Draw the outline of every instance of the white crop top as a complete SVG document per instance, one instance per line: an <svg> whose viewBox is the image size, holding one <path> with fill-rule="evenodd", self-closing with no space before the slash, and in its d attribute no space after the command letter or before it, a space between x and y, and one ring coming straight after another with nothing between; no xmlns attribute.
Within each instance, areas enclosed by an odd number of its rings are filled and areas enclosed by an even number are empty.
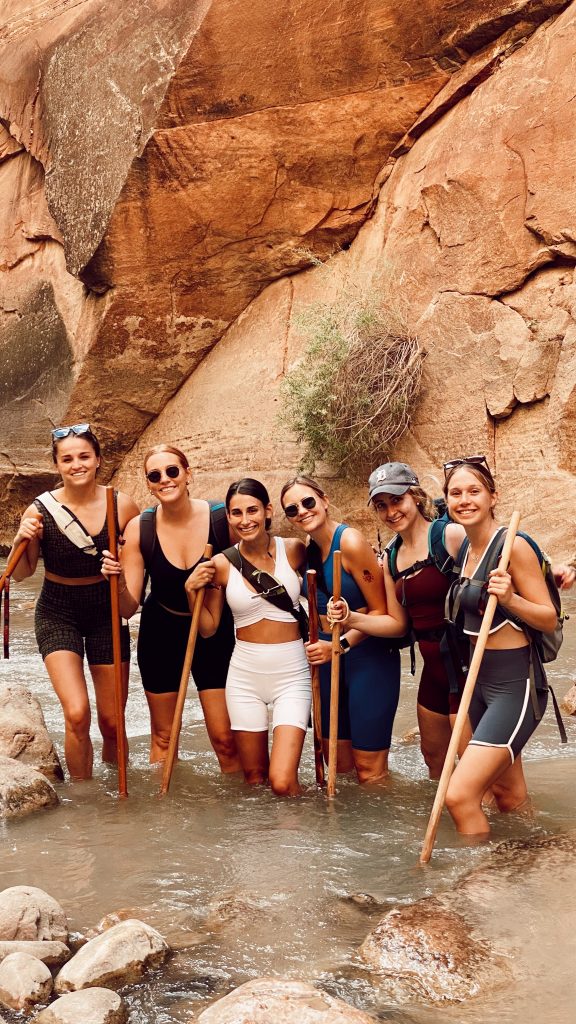
<svg viewBox="0 0 576 1024"><path fill-rule="evenodd" d="M241 573L230 563L229 577L226 589L226 600L232 612L236 629L251 625L265 619L280 622L295 623L295 618L291 613L278 608L263 597L248 588ZM276 560L272 575L284 585L296 609L300 593L300 581L297 574L289 564L283 539L276 536Z"/></svg>

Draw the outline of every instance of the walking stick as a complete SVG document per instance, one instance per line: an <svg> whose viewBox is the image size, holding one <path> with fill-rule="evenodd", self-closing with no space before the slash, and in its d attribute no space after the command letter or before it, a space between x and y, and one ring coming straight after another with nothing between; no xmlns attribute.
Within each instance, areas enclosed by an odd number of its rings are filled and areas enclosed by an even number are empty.
<svg viewBox="0 0 576 1024"><path fill-rule="evenodd" d="M322 740L321 709L319 666L314 666L311 673L312 687L312 711L314 750L316 781L317 785L323 787L325 783L324 761ZM317 584L316 571L312 569L306 572L309 612L309 637L310 643L316 643L318 639Z"/></svg>
<svg viewBox="0 0 576 1024"><path fill-rule="evenodd" d="M164 796L168 792L178 745L184 707L193 657L199 628L199 624L205 593L205 587L197 591L182 671L170 735L168 750L164 765L159 795ZM207 544L202 557L206 560L212 556L212 546Z"/></svg>
<svg viewBox="0 0 576 1024"><path fill-rule="evenodd" d="M2 595L4 595L3 650L4 659L9 659L9 649L10 607L9 598L10 582L11 576L27 548L30 542L30 537L21 541L7 564L5 571L0 577L0 613L1 615ZM38 512L34 514L38 521L42 519L42 515Z"/></svg>
<svg viewBox="0 0 576 1024"><path fill-rule="evenodd" d="M340 662L341 653L340 642L341 625L338 621L332 627L332 648L329 738L327 796L332 799L335 795L337 760L338 724L339 696ZM341 599L341 550L335 550L333 560L333 598L335 602Z"/></svg>
<svg viewBox="0 0 576 1024"><path fill-rule="evenodd" d="M30 538L22 540L7 563L4 573L0 577L0 594L1 594L6 584L7 579L11 576L27 548L30 542ZM39 520L43 519L40 513L36 513L35 517Z"/></svg>
<svg viewBox="0 0 576 1024"><path fill-rule="evenodd" d="M121 624L119 604L119 580L117 575L111 575L109 579L111 603L111 615L114 673L114 689L118 772L118 793L120 797L128 797L127 779L124 706L121 649ZM106 513L109 550L113 559L118 560L118 552L114 495L114 490L112 486L106 486Z"/></svg>
<svg viewBox="0 0 576 1024"><path fill-rule="evenodd" d="M450 778L454 769L455 759L467 717L469 707L498 601L496 595L490 595L487 604L478 638L475 646L442 772L428 825L420 858L420 863L425 864L429 862L432 852ZM514 511L511 517L498 567L498 569L507 569L513 545L517 532L521 516L518 511Z"/></svg>

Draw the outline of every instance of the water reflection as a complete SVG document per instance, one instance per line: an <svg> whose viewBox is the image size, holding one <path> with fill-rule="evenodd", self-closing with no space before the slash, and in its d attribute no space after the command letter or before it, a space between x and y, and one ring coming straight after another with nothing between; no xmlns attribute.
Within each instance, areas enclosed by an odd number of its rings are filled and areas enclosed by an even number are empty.
<svg viewBox="0 0 576 1024"><path fill-rule="evenodd" d="M310 791L299 801L278 801L266 789L249 790L235 778L220 776L204 731L198 701L193 693L186 709L181 763L176 768L169 797L157 799L158 775L148 764L148 713L137 673L133 671L127 719L131 750L128 801L116 800L116 773L100 764L91 783L60 785L61 806L54 811L2 826L2 886L29 883L46 889L62 902L74 931L86 931L108 912L125 908L155 925L178 950L169 965L130 993L131 1024L182 1024L205 1003L246 980L264 974L286 974L313 980L384 1020L422 1024L444 1021L536 1024L545 1014L559 1024L573 1019L568 990L576 930L566 911L575 908L576 871L529 880L528 888L509 885L493 908L493 937L514 959L515 972L524 982L511 1003L502 992L463 1007L438 1009L393 1007L373 985L354 951L385 908L445 889L485 857L485 846L470 848L457 838L448 819L442 821L433 862L426 870L418 866L418 856L435 788L426 777L417 745L394 745L391 761L393 779L385 786L362 789L344 779L332 807L315 791L312 746L307 740L302 776ZM570 745L560 749L553 715L549 713L526 754L527 775L539 814L535 823L513 817L495 817L493 841L576 827L576 718L567 721ZM34 584L28 581L13 588L12 659L0 664L0 678L25 681L41 700L50 730L61 750L63 737L61 712L37 654L32 627ZM562 659L552 668L560 696L576 676L576 641L570 628ZM395 733L400 736L415 724L416 684L406 677ZM350 901L353 893L368 893L374 901Z"/></svg>

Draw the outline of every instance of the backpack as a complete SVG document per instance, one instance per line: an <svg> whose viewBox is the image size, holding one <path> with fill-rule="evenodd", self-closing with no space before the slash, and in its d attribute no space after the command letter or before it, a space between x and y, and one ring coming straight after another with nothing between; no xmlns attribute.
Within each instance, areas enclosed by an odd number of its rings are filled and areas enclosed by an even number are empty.
<svg viewBox="0 0 576 1024"><path fill-rule="evenodd" d="M149 569L152 559L156 542L156 518L157 506L145 509L140 515L140 548L146 569L140 601L141 606L144 602L149 578ZM210 532L214 535L219 551L223 551L230 543L228 522L226 514L226 508L224 502L209 501L210 515Z"/></svg>
<svg viewBox="0 0 576 1024"><path fill-rule="evenodd" d="M552 699L562 743L567 743L567 737L555 694L547 679L543 665L556 660L563 641L563 624L566 617L563 611L561 597L553 573L549 556L541 550L536 541L529 535L522 531L518 531L517 535L523 538L535 553L542 571L549 595L557 616L557 623L553 631L544 632L527 625L521 618L507 612L507 617L521 627L527 636L530 644L530 690L532 703L536 720L541 720L541 715L537 699L536 672L539 678L540 688L549 689ZM484 590L490 573L497 567L503 550L507 527L501 527L491 543L484 576L479 582ZM446 619L450 629L458 635L463 632L458 613L459 602L456 594L458 578L446 597ZM460 578L469 546L469 539L465 538L456 557L453 572Z"/></svg>

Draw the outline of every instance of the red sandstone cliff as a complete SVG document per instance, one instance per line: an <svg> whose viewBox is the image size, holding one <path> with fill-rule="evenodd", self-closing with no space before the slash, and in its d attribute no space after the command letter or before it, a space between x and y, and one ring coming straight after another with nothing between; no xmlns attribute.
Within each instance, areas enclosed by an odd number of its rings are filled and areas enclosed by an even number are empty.
<svg viewBox="0 0 576 1024"><path fill-rule="evenodd" d="M37 2L33 7L11 0L0 39L0 452L4 536L16 512L46 481L49 425L88 418L105 440L109 469L119 468L118 480L144 498L138 467L142 450L160 438L182 443L197 469L197 491L217 495L231 478L250 469L274 486L297 464L296 446L276 426L279 381L302 345L291 323L292 312L354 280L370 291L384 266L392 266L427 354L424 388L411 431L398 453L430 472L450 453L484 449L494 460L508 504L519 495L529 518L564 551L567 543L549 524L549 497L557 504L556 518L574 505L572 398L576 376L573 269L576 253L572 108L576 91L576 4L537 0L393 3L389 0L335 0L320 8L309 0L242 3L238 0ZM344 509L363 509L364 496L333 482ZM310 269L310 252L329 259L329 269Z"/></svg>

